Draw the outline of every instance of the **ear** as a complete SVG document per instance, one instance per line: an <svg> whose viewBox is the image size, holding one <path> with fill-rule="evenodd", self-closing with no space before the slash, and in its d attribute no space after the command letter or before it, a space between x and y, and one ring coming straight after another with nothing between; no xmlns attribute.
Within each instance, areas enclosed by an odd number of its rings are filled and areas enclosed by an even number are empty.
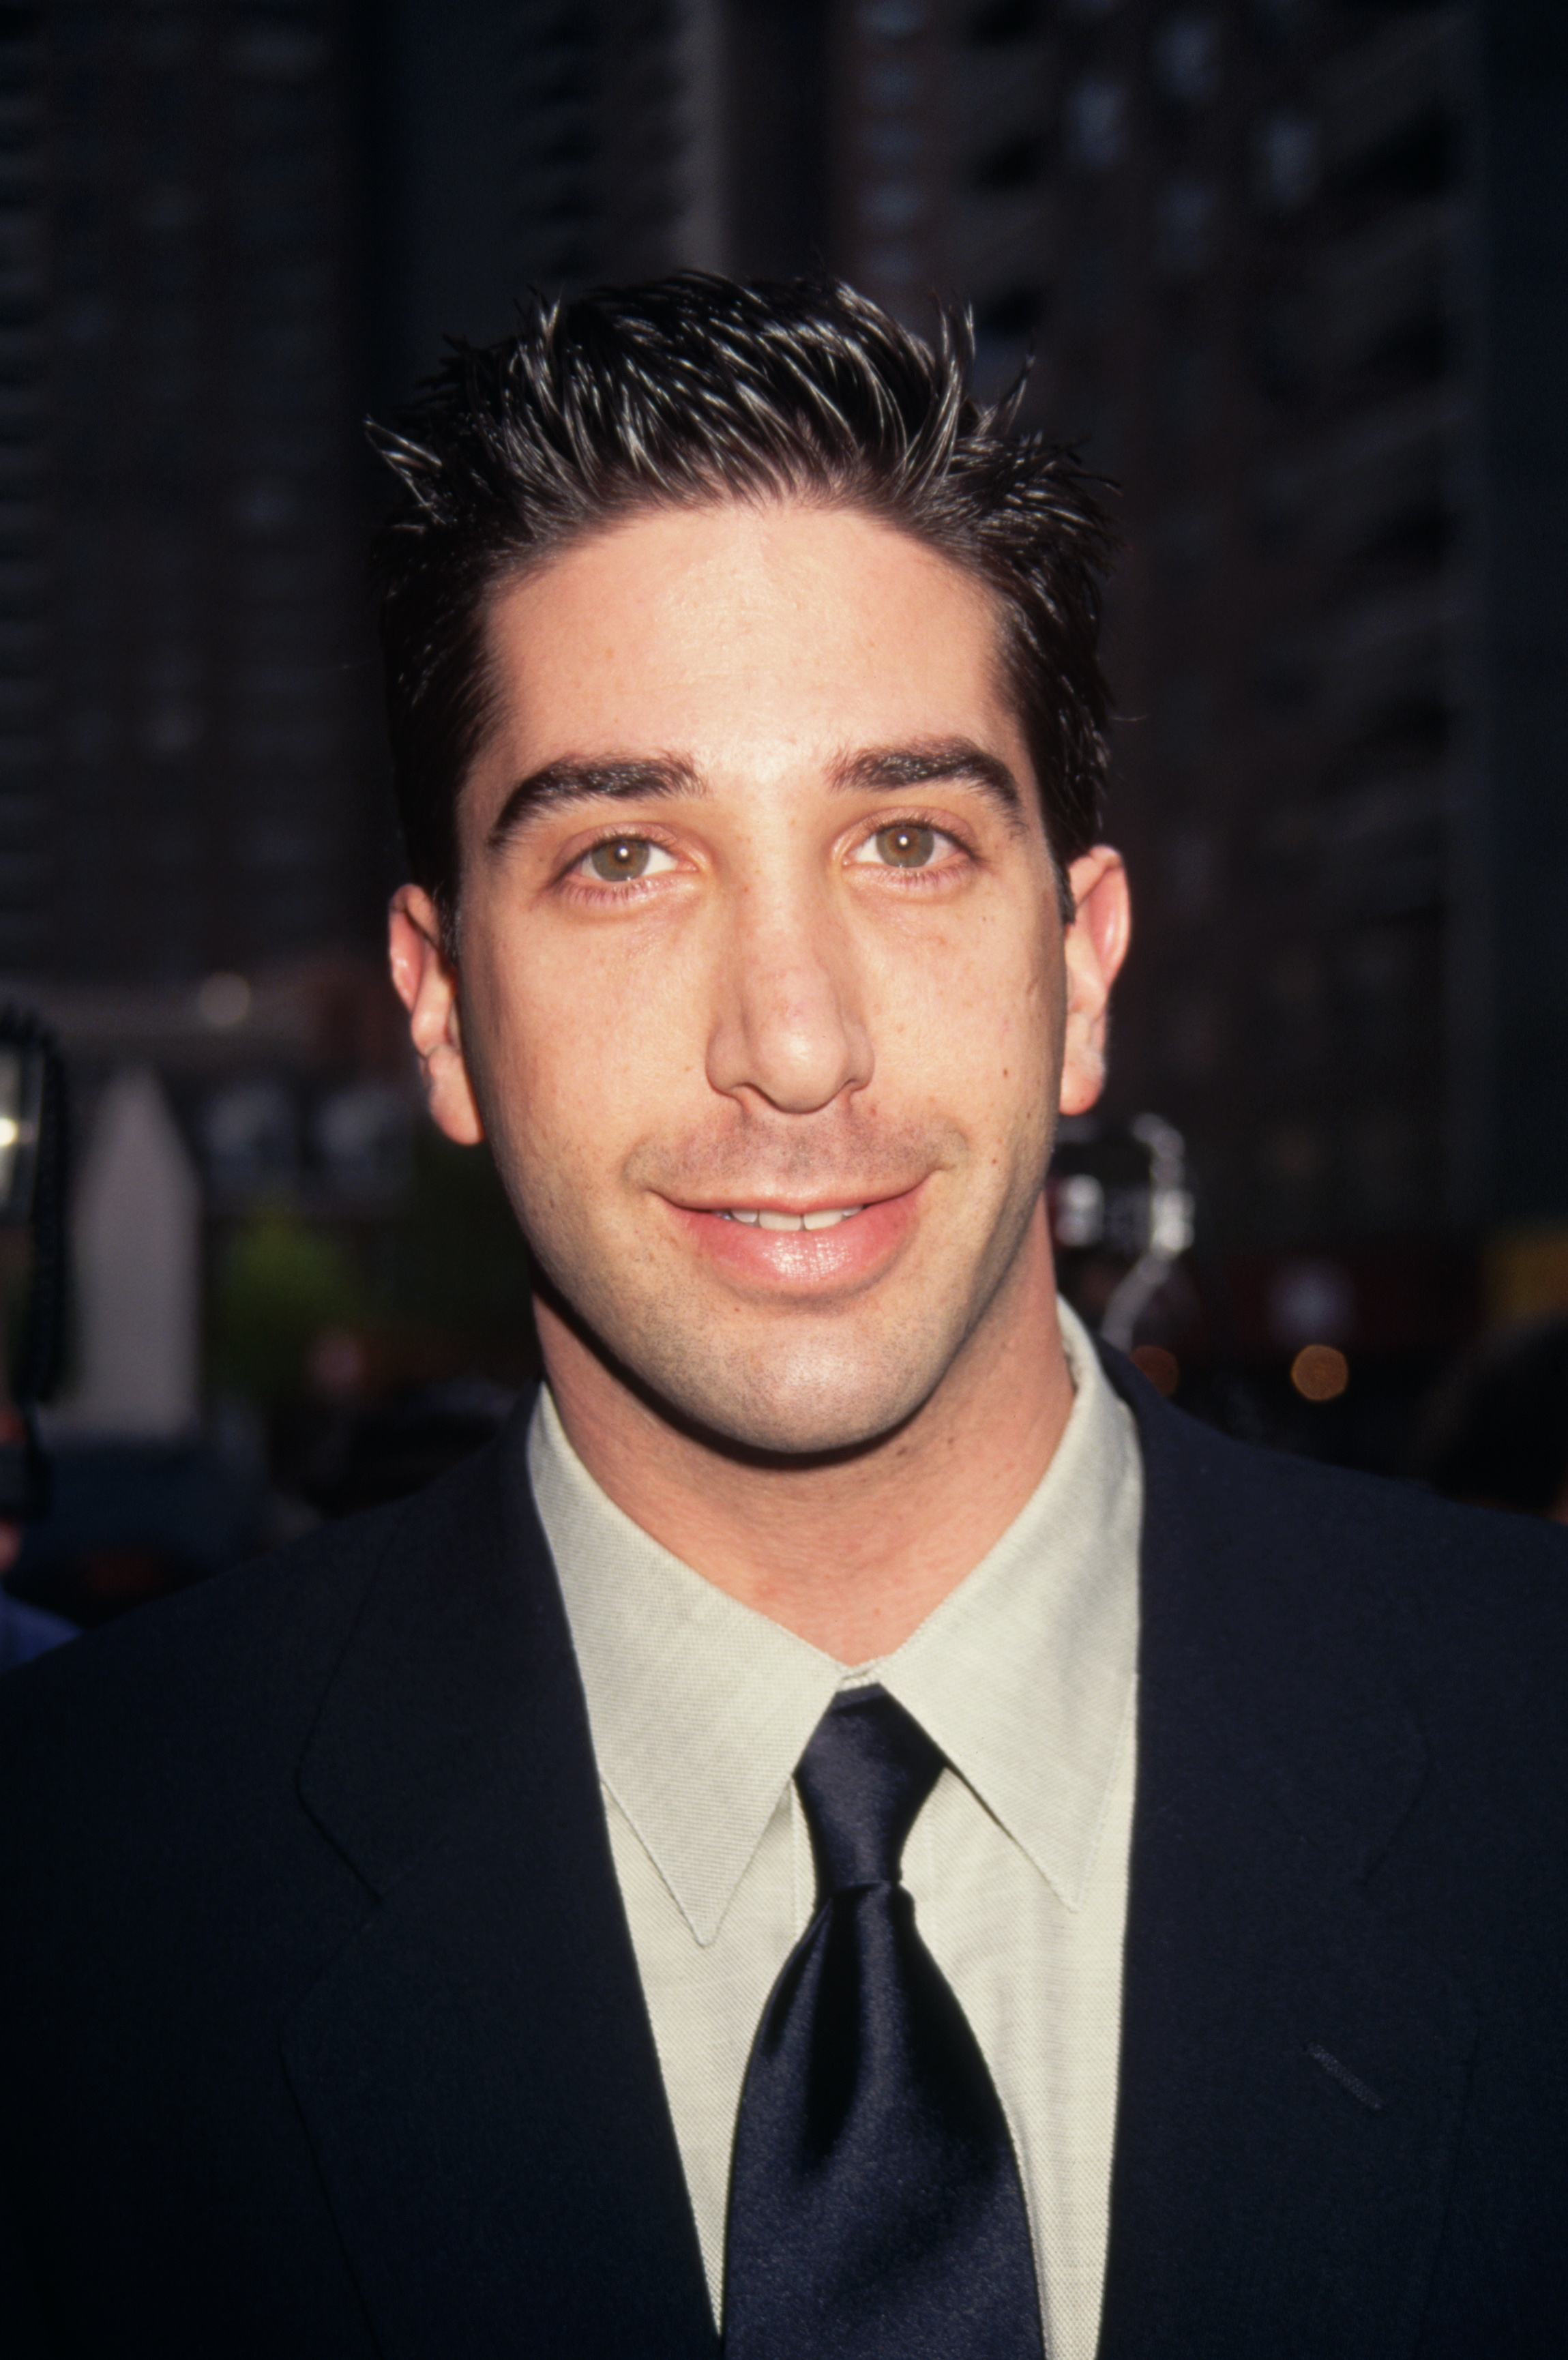
<svg viewBox="0 0 1568 2360"><path fill-rule="evenodd" d="M1067 874L1075 913L1063 936L1068 988L1060 1108L1064 1116L1086 1112L1098 1099L1104 1084L1108 1004L1111 987L1126 956L1130 935L1130 909L1125 868L1120 855L1108 847L1096 847L1073 862Z"/></svg>
<svg viewBox="0 0 1568 2360"><path fill-rule="evenodd" d="M485 1137L483 1123L469 1078L461 1042L456 971L443 951L439 916L430 894L411 883L399 888L389 907L388 954L393 984L408 1014L411 1039L419 1062L429 1110L440 1129L458 1144L476 1144Z"/></svg>

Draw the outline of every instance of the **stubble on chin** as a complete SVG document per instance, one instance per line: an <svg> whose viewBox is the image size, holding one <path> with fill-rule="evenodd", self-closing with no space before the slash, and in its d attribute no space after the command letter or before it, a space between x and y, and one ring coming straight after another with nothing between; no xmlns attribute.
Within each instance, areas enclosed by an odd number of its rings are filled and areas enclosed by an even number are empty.
<svg viewBox="0 0 1568 2360"><path fill-rule="evenodd" d="M768 1332L746 1338L711 1334L699 1344L672 1319L653 1320L632 1342L628 1357L642 1384L685 1426L744 1451L794 1459L855 1450L876 1442L901 1426L922 1406L952 1353L924 1322L916 1335L868 1334L863 1310L859 1319L768 1319Z"/></svg>

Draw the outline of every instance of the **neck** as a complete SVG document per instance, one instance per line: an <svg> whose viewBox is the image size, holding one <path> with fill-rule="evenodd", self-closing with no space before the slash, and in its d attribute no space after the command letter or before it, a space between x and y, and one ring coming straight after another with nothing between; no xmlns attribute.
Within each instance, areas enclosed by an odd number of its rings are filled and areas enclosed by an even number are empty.
<svg viewBox="0 0 1568 2360"><path fill-rule="evenodd" d="M613 1372L547 1303L539 1304L539 1331L551 1393L573 1448L607 1496L658 1542L719 1588L848 1665L888 1654L934 1610L1004 1533L1032 1494L1056 1449L1072 1407L1073 1388L1056 1315L1051 1253L1042 1208L1015 1278L925 1405L892 1435L840 1459L761 1464L729 1452L721 1441L675 1426Z"/></svg>

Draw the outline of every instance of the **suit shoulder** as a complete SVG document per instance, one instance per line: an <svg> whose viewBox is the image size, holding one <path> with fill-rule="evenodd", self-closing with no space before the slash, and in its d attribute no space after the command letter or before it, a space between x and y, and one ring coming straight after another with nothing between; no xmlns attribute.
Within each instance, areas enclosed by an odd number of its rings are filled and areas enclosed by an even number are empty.
<svg viewBox="0 0 1568 2360"><path fill-rule="evenodd" d="M1236 1511L1286 1522L1317 1535L1321 1546L1372 1555L1394 1575L1407 1566L1431 1579L1475 1578L1491 1581L1544 1582L1547 1599L1561 1591L1568 1604L1568 1531L1544 1519L1454 1502L1409 1480L1369 1474L1207 1433L1180 1413L1172 1413L1196 1441L1208 1477Z"/></svg>
<svg viewBox="0 0 1568 2360"><path fill-rule="evenodd" d="M309 1621L340 1601L373 1565L392 1522L387 1510L378 1510L316 1528L290 1542L80 1635L70 1650L5 1683L0 1702L11 1709L42 1679L69 1684L96 1677L107 1679L152 1676L162 1666L174 1673L185 1658L223 1645L230 1634L253 1642L262 1639L269 1625L285 1621L297 1629L301 1614Z"/></svg>
<svg viewBox="0 0 1568 2360"><path fill-rule="evenodd" d="M487 1450L420 1494L327 1524L284 1546L88 1633L0 1679L0 1758L38 1759L38 1753L161 1750L158 1733L178 1727L190 1743L209 1721L230 1736L268 1721L297 1740L346 1644L378 1568L396 1539L424 1525L438 1553L483 1479Z"/></svg>
<svg viewBox="0 0 1568 2360"><path fill-rule="evenodd" d="M1230 1437L1160 1398L1135 1369L1113 1372L1136 1415L1146 1463L1171 1467L1231 1502L1236 1511L1267 1519L1306 1516L1350 1534L1421 1546L1543 1564L1568 1562L1568 1531L1542 1519L1454 1502L1410 1480L1356 1470Z"/></svg>
<svg viewBox="0 0 1568 2360"><path fill-rule="evenodd" d="M1393 1648L1411 1669L1468 1656L1474 1666L1516 1665L1527 1686L1550 1665L1555 1677L1568 1666L1568 1531L1542 1520L1450 1502L1412 1483L1351 1471L1233 1440L1174 1409L1150 1392L1149 1401L1135 1400L1145 1464L1149 1551L1206 1591L1214 1611L1266 1613L1277 1625L1293 1622L1313 1653L1328 1644L1377 1655Z"/></svg>

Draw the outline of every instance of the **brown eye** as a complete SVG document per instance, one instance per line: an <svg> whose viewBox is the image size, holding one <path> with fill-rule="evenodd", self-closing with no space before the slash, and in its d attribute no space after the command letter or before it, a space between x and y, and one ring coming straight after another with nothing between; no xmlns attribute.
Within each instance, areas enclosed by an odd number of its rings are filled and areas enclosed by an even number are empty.
<svg viewBox="0 0 1568 2360"><path fill-rule="evenodd" d="M648 869L652 847L648 839L627 837L609 840L595 847L588 857L593 872L602 880L611 882L640 879Z"/></svg>
<svg viewBox="0 0 1568 2360"><path fill-rule="evenodd" d="M878 855L888 865L909 869L919 869L930 864L935 850L936 832L929 826L900 824L877 831L875 840Z"/></svg>

